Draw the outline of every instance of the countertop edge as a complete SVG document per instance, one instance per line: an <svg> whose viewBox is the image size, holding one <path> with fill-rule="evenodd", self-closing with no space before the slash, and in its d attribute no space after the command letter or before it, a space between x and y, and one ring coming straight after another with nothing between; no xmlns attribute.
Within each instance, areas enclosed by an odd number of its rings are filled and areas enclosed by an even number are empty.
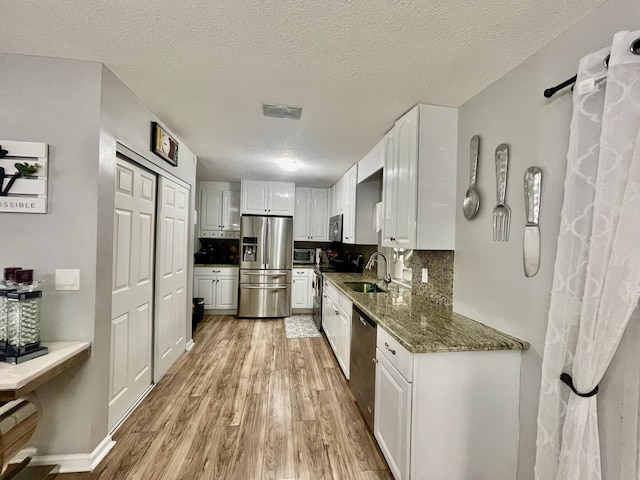
<svg viewBox="0 0 640 480"><path fill-rule="evenodd" d="M405 348L410 352L415 354L428 353L484 351L519 350L527 350L531 347L528 342L524 341L478 321L457 313L451 312L452 316L479 324L485 329L492 332L497 337L495 342L491 342L491 344L480 344L468 345L463 343L455 346L446 346L431 348L416 348L394 330L384 318L373 312L354 297L353 293L343 285L341 281L327 276L326 278L337 288L348 297L350 301L364 313L370 317ZM363 274L363 280L375 282L375 277ZM332 271L330 275L336 275Z"/></svg>

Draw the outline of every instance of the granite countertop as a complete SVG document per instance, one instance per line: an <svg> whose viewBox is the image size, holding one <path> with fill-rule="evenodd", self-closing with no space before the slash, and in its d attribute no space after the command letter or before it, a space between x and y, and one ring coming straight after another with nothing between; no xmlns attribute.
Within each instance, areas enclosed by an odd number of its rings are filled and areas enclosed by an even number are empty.
<svg viewBox="0 0 640 480"><path fill-rule="evenodd" d="M195 265L194 263L194 267L238 267L238 263L233 264L229 263L222 263L204 264L200 264L196 263Z"/></svg>
<svg viewBox="0 0 640 480"><path fill-rule="evenodd" d="M357 293L346 286L343 282L364 281L376 282L376 278L366 274L334 273L322 274L353 301L355 305L412 353L464 351L511 350L526 350L530 347L528 343L494 329L474 320L453 312L449 309L412 295L410 289L400 287L398 292L390 291L383 293Z"/></svg>

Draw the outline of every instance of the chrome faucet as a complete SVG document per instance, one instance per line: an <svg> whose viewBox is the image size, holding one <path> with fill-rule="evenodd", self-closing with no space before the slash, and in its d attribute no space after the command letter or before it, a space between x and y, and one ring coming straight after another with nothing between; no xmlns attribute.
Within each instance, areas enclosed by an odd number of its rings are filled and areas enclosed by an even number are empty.
<svg viewBox="0 0 640 480"><path fill-rule="evenodd" d="M383 253L379 252L374 252L370 257L365 267L367 269L372 269L373 265L378 263L379 261L377 257L381 256L385 261L386 272L382 280L383 280L387 286L391 281L390 268L389 262L387 258Z"/></svg>

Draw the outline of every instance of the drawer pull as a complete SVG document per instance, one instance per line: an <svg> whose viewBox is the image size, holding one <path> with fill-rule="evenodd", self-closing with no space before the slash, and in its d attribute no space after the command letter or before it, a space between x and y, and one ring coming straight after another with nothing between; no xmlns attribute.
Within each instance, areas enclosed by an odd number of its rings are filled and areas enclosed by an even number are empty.
<svg viewBox="0 0 640 480"><path fill-rule="evenodd" d="M337 310L335 310L335 314L338 315L341 313Z"/></svg>
<svg viewBox="0 0 640 480"><path fill-rule="evenodd" d="M213 270L212 273L219 273L222 271L220 270Z"/></svg>
<svg viewBox="0 0 640 480"><path fill-rule="evenodd" d="M386 349L394 355L396 354L396 351L395 350L390 348L387 342L385 342L385 344L384 344Z"/></svg>

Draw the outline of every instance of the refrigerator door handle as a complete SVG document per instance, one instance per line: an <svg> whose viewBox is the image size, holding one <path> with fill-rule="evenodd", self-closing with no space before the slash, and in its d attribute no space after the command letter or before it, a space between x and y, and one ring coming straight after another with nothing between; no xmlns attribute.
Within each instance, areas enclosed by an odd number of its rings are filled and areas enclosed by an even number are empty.
<svg viewBox="0 0 640 480"><path fill-rule="evenodd" d="M270 263L269 254L270 241L269 237L270 233L270 218L268 217L267 216L266 223L265 248L265 266L267 269Z"/></svg>
<svg viewBox="0 0 640 480"><path fill-rule="evenodd" d="M258 272L244 272L244 275L253 276L284 276L288 274L286 272L280 273L259 272Z"/></svg>
<svg viewBox="0 0 640 480"><path fill-rule="evenodd" d="M242 285L241 287L244 289L250 289L271 290L278 290L285 289L288 287L286 286L256 286Z"/></svg>

